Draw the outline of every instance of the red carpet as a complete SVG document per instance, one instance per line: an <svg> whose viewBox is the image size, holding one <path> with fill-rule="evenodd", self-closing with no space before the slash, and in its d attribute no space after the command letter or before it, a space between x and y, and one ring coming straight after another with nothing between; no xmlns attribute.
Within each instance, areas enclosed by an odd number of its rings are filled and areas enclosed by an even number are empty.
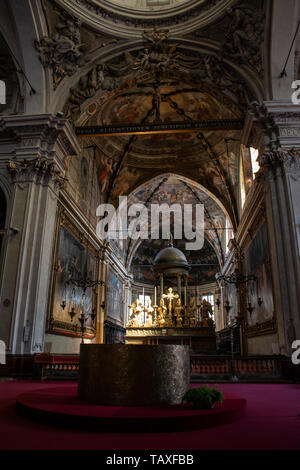
<svg viewBox="0 0 300 470"><path fill-rule="evenodd" d="M77 384L72 383L62 387L49 387L39 390L22 394L17 397L17 411L21 415L39 422L69 428L118 433L125 433L134 432L137 428L140 433L145 432L150 433L173 432L193 430L231 423L244 416L246 405L246 400L226 393L222 404L216 404L213 410L195 410L188 404L149 407L141 406L96 406L80 401L77 397Z"/></svg>
<svg viewBox="0 0 300 470"><path fill-rule="evenodd" d="M127 450L135 449L148 450L169 450L183 449L187 450L206 449L290 449L300 450L300 418L296 415L300 414L300 385L284 384L221 384L217 386L224 392L239 396L247 399L247 406L245 416L235 423L194 431L152 434L139 434L137 429L136 434L110 434L63 429L32 422L27 419L17 415L15 406L16 398L19 394L53 386L60 388L66 387L66 383L56 382L46 383L23 381L0 382L0 449L84 449Z"/></svg>

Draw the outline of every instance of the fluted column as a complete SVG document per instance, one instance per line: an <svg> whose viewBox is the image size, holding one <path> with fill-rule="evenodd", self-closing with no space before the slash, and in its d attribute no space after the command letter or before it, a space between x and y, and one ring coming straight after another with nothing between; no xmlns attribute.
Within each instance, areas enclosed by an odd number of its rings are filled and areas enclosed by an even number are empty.
<svg viewBox="0 0 300 470"><path fill-rule="evenodd" d="M105 318L106 298L106 289L107 275L108 263L106 255L108 248L106 244L101 250L99 254L99 269L98 280L102 281L98 289L98 302L97 309L96 332L96 343L100 344L104 344L104 322Z"/></svg>
<svg viewBox="0 0 300 470"><path fill-rule="evenodd" d="M164 279L163 274L160 274L160 296L161 298L164 293Z"/></svg>

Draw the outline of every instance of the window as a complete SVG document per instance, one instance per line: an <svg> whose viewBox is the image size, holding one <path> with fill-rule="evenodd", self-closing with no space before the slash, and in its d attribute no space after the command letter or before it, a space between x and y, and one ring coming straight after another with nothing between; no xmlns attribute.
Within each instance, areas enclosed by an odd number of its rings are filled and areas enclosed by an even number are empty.
<svg viewBox="0 0 300 470"><path fill-rule="evenodd" d="M252 168L252 175L254 180L255 178L255 173L257 173L259 171L260 167L258 160L257 162L258 154L258 150L254 148L251 147L250 149L250 153Z"/></svg>
<svg viewBox="0 0 300 470"><path fill-rule="evenodd" d="M229 219L226 216L226 224L225 237L225 241L226 255L229 250L229 249L228 245L230 240L234 237L233 230Z"/></svg>
<svg viewBox="0 0 300 470"><path fill-rule="evenodd" d="M214 295L212 294L205 294L207 295L202 295L201 297L201 301L204 300L208 301L211 304L213 313L212 319L214 320Z"/></svg>
<svg viewBox="0 0 300 470"><path fill-rule="evenodd" d="M244 175L243 164L243 160L241 156L240 161L240 186L241 204L241 208L243 208L245 202L246 196L245 184Z"/></svg>
<svg viewBox="0 0 300 470"><path fill-rule="evenodd" d="M144 305L146 305L148 300L151 300L151 297L148 295L139 294L139 301Z"/></svg>

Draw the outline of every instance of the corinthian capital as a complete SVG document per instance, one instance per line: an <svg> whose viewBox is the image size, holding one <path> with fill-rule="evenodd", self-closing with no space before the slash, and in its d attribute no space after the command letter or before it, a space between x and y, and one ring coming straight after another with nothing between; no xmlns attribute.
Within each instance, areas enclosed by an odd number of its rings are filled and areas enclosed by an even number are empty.
<svg viewBox="0 0 300 470"><path fill-rule="evenodd" d="M54 162L45 158L41 158L40 157L33 159L28 159L18 160L15 158L8 161L7 167L8 171L12 177L13 181L18 182L22 182L29 181L42 184L47 184L52 183L57 188L61 189L64 185L67 180Z"/></svg>
<svg viewBox="0 0 300 470"><path fill-rule="evenodd" d="M289 149L278 148L278 149L267 152L261 154L258 159L260 166L263 170L269 168L274 168L280 166L287 169L298 171L300 170L300 149L293 148Z"/></svg>

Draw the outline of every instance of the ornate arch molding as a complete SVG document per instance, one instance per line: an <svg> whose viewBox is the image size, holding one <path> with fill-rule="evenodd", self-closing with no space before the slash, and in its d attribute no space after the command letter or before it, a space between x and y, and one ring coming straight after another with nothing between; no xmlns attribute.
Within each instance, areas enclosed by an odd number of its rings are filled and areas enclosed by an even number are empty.
<svg viewBox="0 0 300 470"><path fill-rule="evenodd" d="M226 9L236 4L238 0L189 0L188 5L184 4L176 8L155 12L145 12L133 11L125 7L109 4L100 0L56 0L57 4L68 11L70 14L74 14L89 26L96 30L101 31L109 35L126 38L134 38L145 29L150 29L154 27L163 28L168 28L172 34L187 34L195 30L206 26L219 19L224 13Z"/></svg>
<svg viewBox="0 0 300 470"><path fill-rule="evenodd" d="M244 112L252 101L262 101L264 92L262 83L258 76L250 68L238 66L233 62L219 56L219 44L205 41L198 42L176 38L171 38L168 42L170 46L178 46L178 52L183 57L178 69L181 73L192 76L208 85L218 93L222 92L238 105ZM80 92L80 87L85 87L88 80L93 81L94 90L92 94L81 101L81 106L102 93L115 90L120 84L130 78L136 78L139 74L132 69L145 43L141 40L118 44L117 47L111 45L100 50L91 57L88 64L71 77L62 81L53 97L54 113L62 110L61 103L67 103L70 99L70 94ZM99 70L99 75L97 79L97 66ZM119 73L117 64L121 65ZM94 72L95 78L91 79ZM101 75L101 68L104 70Z"/></svg>

